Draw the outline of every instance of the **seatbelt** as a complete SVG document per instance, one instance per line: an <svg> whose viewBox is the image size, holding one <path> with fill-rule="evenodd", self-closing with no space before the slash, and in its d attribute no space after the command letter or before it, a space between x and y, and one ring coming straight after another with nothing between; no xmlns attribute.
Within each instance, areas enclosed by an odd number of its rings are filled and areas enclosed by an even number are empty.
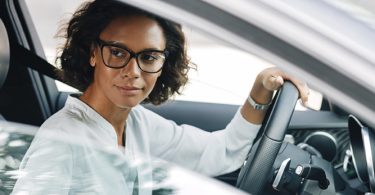
<svg viewBox="0 0 375 195"><path fill-rule="evenodd" d="M18 44L13 44L15 50L16 51L11 53L15 55L16 55L16 60L22 62L21 64L26 66L43 74L53 79L61 81L61 80L57 75L57 73L62 70L60 70L51 64L49 63L44 59L37 55L31 51Z"/></svg>

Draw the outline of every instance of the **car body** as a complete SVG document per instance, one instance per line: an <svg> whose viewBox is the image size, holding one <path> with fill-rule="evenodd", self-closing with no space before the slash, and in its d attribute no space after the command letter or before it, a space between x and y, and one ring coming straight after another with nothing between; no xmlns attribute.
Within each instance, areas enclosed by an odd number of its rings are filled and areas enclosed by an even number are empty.
<svg viewBox="0 0 375 195"><path fill-rule="evenodd" d="M346 194L375 192L374 161L374 150L375 104L373 100L375 96L375 58L372 54L375 49L375 18L371 13L374 9L371 3L366 4L368 12L358 5L348 0L344 2L319 0L311 1L290 0L274 1L270 0L252 1L238 0L234 2L221 0L215 1L149 1L123 0L122 2L130 4L193 28L214 37L239 50L256 55L292 74L304 79L313 89L322 93L324 97L322 106L317 110L294 111L289 123L285 140L289 145L278 143L278 147L287 148L288 152L282 152L266 161L272 166L265 176L271 178L259 186L252 183L241 182L251 168L242 168L239 181L237 171L216 178L251 193L283 194L287 192L284 187L274 186L281 168L288 171L289 166L293 176L299 164L309 164L310 155L318 150L315 156L321 155L313 165L323 169L330 183L327 189L318 188L316 179L306 179L294 189L299 193ZM55 83L54 69L45 61L46 57L38 32L40 26L35 25L26 2L22 0L6 1L1 2L1 17L8 33L10 49L10 65L4 85L0 91L0 108L2 116L6 119L2 127L7 133L3 147L3 158L10 152L19 162L37 129L15 134L11 127L19 127L14 122L37 126L62 107L68 95L72 93L59 91ZM235 105L177 100L167 103L161 106L143 105L178 124L189 124L211 131L224 128L231 119L241 103ZM10 138L23 142L23 148L16 152L12 148L10 143L16 144ZM3 172L6 179L18 167L9 165ZM353 116L360 125L348 125L348 114ZM251 150L248 165L255 162L256 150ZM365 133L352 135L358 128ZM228 73L221 78L237 77ZM11 191L13 178L6 189ZM213 189L221 189L220 185L211 185ZM223 65L222 69L230 69L230 65ZM202 190L197 192L203 194L211 192ZM357 163L361 159L367 163ZM229 193L241 193L236 190ZM333 143L333 149L328 148ZM280 191L272 190L277 187ZM190 176L188 181L193 180Z"/></svg>

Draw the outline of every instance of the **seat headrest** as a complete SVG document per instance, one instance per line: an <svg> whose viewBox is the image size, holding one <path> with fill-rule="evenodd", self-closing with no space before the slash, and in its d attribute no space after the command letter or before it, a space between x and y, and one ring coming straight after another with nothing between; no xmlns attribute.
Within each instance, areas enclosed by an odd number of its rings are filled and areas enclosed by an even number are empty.
<svg viewBox="0 0 375 195"><path fill-rule="evenodd" d="M10 49L8 36L5 25L4 24L0 18L0 89L4 83L9 69L10 55Z"/></svg>

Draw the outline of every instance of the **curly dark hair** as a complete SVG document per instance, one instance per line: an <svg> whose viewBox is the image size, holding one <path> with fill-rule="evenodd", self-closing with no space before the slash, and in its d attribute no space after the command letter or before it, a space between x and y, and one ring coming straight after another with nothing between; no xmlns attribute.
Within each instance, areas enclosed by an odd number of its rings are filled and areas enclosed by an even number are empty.
<svg viewBox="0 0 375 195"><path fill-rule="evenodd" d="M100 34L110 22L119 17L127 16L142 15L150 18L156 21L163 30L164 35L166 39L166 49L169 53L168 57L163 67L161 75L157 80L155 86L149 96L142 102L158 105L168 100L172 95L181 93L180 89L187 83L188 78L187 74L190 68L191 68L189 58L187 57L186 50L185 38L180 25L155 15L131 6L111 0L95 0L95 1L84 3L73 15L70 21L59 30L66 41L60 51L60 55L56 58L56 62L61 65L61 71L59 75L63 81L81 91L85 91L93 80L94 68L89 65L90 55L92 45L95 44Z"/></svg>

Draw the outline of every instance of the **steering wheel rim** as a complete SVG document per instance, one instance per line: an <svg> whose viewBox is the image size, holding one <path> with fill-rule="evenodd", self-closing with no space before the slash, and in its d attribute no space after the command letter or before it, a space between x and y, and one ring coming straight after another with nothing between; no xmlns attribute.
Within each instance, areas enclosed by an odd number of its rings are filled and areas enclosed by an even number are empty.
<svg viewBox="0 0 375 195"><path fill-rule="evenodd" d="M267 182L275 160L285 137L286 131L293 113L299 94L297 88L291 83L287 81L277 93L273 100L273 102L267 113L260 130L263 133L260 138L258 144L253 146L255 150L254 154L241 169L237 183L237 187L252 194L261 194Z"/></svg>

